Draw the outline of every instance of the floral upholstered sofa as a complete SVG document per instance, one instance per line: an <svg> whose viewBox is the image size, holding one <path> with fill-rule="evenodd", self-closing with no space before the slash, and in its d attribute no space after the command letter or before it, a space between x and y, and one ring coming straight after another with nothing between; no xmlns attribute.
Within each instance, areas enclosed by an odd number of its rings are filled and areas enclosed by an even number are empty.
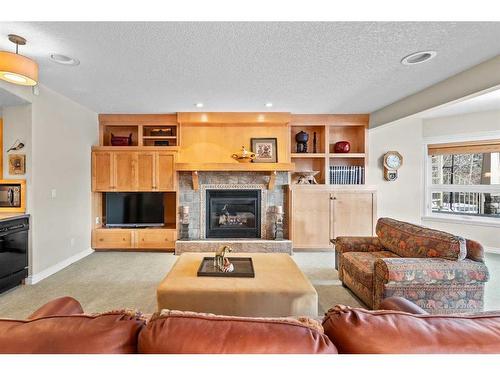
<svg viewBox="0 0 500 375"><path fill-rule="evenodd" d="M488 269L484 263L483 247L477 242L444 232L388 218L380 218L377 223L376 230L377 237L337 237L335 247L339 279L371 309L379 309L381 301L385 298L394 296L406 298L430 313L443 314L477 312L483 310L484 285L489 279Z"/></svg>

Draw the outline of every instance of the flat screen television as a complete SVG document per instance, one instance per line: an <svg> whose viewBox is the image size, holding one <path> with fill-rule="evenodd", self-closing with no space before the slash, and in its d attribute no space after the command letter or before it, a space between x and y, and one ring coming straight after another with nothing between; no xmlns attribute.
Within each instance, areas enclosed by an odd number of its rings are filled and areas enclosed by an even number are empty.
<svg viewBox="0 0 500 375"><path fill-rule="evenodd" d="M164 226L164 212L163 193L149 192L140 193L130 192L122 192L118 193L106 193L105 199L106 203L106 226L113 227L139 227L160 226Z"/></svg>

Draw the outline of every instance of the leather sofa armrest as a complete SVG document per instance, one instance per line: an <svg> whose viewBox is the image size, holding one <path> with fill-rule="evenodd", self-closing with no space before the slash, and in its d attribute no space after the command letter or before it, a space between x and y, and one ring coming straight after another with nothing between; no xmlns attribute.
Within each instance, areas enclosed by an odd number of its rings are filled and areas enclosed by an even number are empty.
<svg viewBox="0 0 500 375"><path fill-rule="evenodd" d="M383 251L384 249L377 237L351 237L344 236L336 238L335 247L335 251L341 254L347 252L368 252Z"/></svg>
<svg viewBox="0 0 500 375"><path fill-rule="evenodd" d="M404 284L426 284L431 283L435 284L456 283L484 283L488 281L489 277L488 270L484 263L473 261L469 259L465 259L460 261L455 261L438 258L381 258L376 260L375 265L375 282L381 282L385 284L392 282Z"/></svg>
<svg viewBox="0 0 500 375"><path fill-rule="evenodd" d="M413 314L428 315L426 311L417 305L410 301L404 298L400 297L390 297L384 299L381 303L378 309L384 310L388 310L405 312Z"/></svg>
<svg viewBox="0 0 500 375"><path fill-rule="evenodd" d="M480 262L484 262L484 249L482 245L476 241L468 239L466 239L467 254L467 258L471 259L472 260Z"/></svg>
<svg viewBox="0 0 500 375"><path fill-rule="evenodd" d="M52 316L71 315L83 314L83 309L80 303L75 299L71 297L66 296L57 298L45 304L38 309L29 316L28 319L29 320Z"/></svg>

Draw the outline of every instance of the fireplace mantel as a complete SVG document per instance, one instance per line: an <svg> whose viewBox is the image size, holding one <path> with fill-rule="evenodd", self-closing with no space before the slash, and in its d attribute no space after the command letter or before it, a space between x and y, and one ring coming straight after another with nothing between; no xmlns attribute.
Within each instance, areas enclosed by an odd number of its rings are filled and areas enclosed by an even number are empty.
<svg viewBox="0 0 500 375"><path fill-rule="evenodd" d="M215 172L219 171L230 172L269 172L268 190L273 190L277 172L282 172L293 171L295 167L294 163L236 163L175 163L175 169L180 172L192 172L192 186L195 191L199 190L199 182L198 172Z"/></svg>

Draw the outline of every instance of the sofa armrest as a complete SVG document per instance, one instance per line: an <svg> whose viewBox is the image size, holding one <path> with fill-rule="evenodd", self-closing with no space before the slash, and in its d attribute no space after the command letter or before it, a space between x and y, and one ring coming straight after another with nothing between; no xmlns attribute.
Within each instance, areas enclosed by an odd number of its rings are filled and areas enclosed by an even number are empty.
<svg viewBox="0 0 500 375"><path fill-rule="evenodd" d="M79 302L75 299L71 297L61 297L53 300L45 304L38 309L29 316L28 319L29 320L52 316L71 315L83 314L83 309Z"/></svg>
<svg viewBox="0 0 500 375"><path fill-rule="evenodd" d="M390 297L384 299L380 304L378 309L384 310L388 310L405 312L413 314L428 315L426 311L417 305L410 301L404 298L400 297Z"/></svg>
<svg viewBox="0 0 500 375"><path fill-rule="evenodd" d="M337 237L335 243L335 251L341 254L347 252L370 252L383 251L384 249L377 237L348 237L344 236L342 237Z"/></svg>
<svg viewBox="0 0 500 375"><path fill-rule="evenodd" d="M381 258L376 260L375 265L375 282L381 282L385 284L392 282L404 284L434 284L457 283L465 284L480 283L485 283L489 278L488 270L484 263L473 261L469 259L465 259L460 261L455 261L438 258Z"/></svg>

